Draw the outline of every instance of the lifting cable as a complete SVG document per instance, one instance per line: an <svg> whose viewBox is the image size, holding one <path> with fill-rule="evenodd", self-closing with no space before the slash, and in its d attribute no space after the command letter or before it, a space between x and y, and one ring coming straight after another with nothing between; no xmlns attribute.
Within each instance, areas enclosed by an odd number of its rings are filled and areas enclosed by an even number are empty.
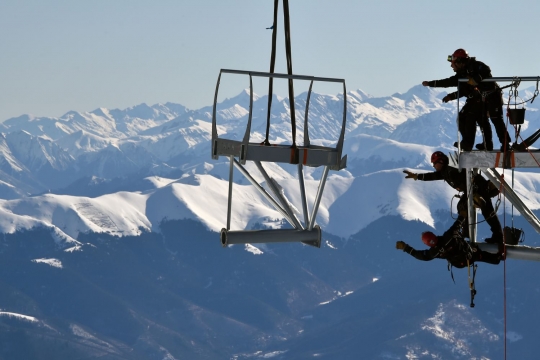
<svg viewBox="0 0 540 360"><path fill-rule="evenodd" d="M286 46L287 68L288 74L291 75L293 74L292 66L291 43L290 32L289 9L288 0L283 0L284 8L285 35ZM292 129L292 147L295 148L296 146L296 133L295 110L295 101L293 83L293 79L288 79L289 100L290 104L291 127Z"/></svg>
<svg viewBox="0 0 540 360"><path fill-rule="evenodd" d="M277 32L277 28L278 8L279 0L274 0L274 15L272 29L272 45L270 67L270 73L274 73L275 66L276 48ZM270 123L271 109L273 94L273 77L269 77L268 103L267 116L266 136L263 145L270 145L269 138Z"/></svg>
<svg viewBox="0 0 540 360"><path fill-rule="evenodd" d="M506 244L506 236L504 232L504 228L506 227L506 196L505 194L506 188L502 187L502 194L504 195L503 204L503 253L505 257L503 267L503 303L504 325L504 359L507 360L507 279L506 274L507 270L506 261L506 251L507 253ZM509 121L509 115L507 111L505 129L506 127L506 134L509 135L508 129ZM514 187L514 169L512 169L512 179L511 184L512 190ZM517 97L517 88L519 85L519 81L515 86L515 92ZM504 182L505 169L503 166L503 172L502 179ZM513 203L512 205L512 228L513 226ZM510 90L509 102L512 95L512 90ZM510 139L506 139L505 144L507 144ZM502 180L500 185L502 186ZM504 149L506 154L506 149Z"/></svg>
<svg viewBox="0 0 540 360"><path fill-rule="evenodd" d="M507 294L506 261L504 261L504 268L503 272L504 280L503 286L504 310L504 359L507 360ZM508 103L507 106L510 107L510 100L513 95L516 100L517 98L517 91L518 81L514 91L510 90ZM514 125L516 140L517 143L518 137L524 142L519 132L520 132L521 125ZM523 102L524 103L529 101L532 103L539 93L538 87L540 80L538 77L535 93L531 99ZM504 211L503 226L506 227L506 197L504 197L503 204ZM506 248L506 241L507 243L506 235L503 230L503 252L506 256L507 249ZM540 168L540 164L538 161L533 155L526 142L527 151L533 158ZM511 216L512 230L514 226L514 207L512 203ZM514 170L512 167L512 176L511 187L514 188ZM508 129L509 115L507 111L507 117L506 126ZM515 100L515 106L519 105ZM504 178L504 167L503 169L503 180ZM534 142L538 137L532 141ZM504 187L502 191L505 191Z"/></svg>
<svg viewBox="0 0 540 360"><path fill-rule="evenodd" d="M288 75L293 75L292 62L290 28L289 3L288 0L283 0L284 21L285 33L285 42L287 65L287 71ZM293 79L288 79L288 88L290 107L291 126L292 134L292 148L296 148L296 132L295 109L295 101L293 83ZM274 0L274 17L272 29L273 29L272 40L272 47L270 67L270 73L274 73L276 52L277 28L278 6L280 0ZM265 145L270 145L269 139L271 107L272 103L273 83L273 77L269 77L269 93L267 115L266 137L263 143Z"/></svg>

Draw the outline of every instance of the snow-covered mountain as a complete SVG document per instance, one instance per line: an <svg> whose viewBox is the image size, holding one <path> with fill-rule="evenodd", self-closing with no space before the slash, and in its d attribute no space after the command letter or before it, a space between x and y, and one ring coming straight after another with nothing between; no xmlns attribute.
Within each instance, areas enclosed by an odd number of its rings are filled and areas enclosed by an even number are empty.
<svg viewBox="0 0 540 360"><path fill-rule="evenodd" d="M88 113L69 112L59 118L42 118L25 115L5 121L0 145L0 194L4 199L0 208L10 213L11 224L0 229L3 233L26 227L28 217L58 229L68 238L75 239L80 232L101 231L116 234L136 234L143 230L157 230L162 219L194 219L203 223L210 229L217 231L225 224L228 165L226 158L215 161L210 159L211 106L191 111L181 105L168 103L151 106L143 104L123 110L98 109ZM436 150L450 151L457 136L455 104L442 104L444 92L417 85L405 93L376 99L359 90L347 93L347 125L344 152L348 157L348 168L329 176L316 221L327 231L346 238L382 216L397 215L407 220L419 220L433 227L437 211L449 209L453 191L442 183L416 183L404 179L402 169L430 170L429 155ZM235 172L233 203L233 229L249 228L255 224L272 225L280 216L240 174ZM328 144L337 141L343 116L343 94L336 96L312 94L309 111L310 139L312 143ZM222 137L243 139L248 114L249 93L244 91L236 97L224 100L217 105L218 131ZM291 143L291 133L288 100L274 95L271 116L270 139L272 143ZM297 210L302 208L295 167L264 164L271 176L281 184L285 195ZM523 172L516 175L517 190L533 210L540 208L536 191L540 175ZM268 97L255 95L253 104L251 141L264 140ZM313 203L321 170L308 167L305 172L309 204ZM297 141L303 142L303 124L306 96L304 92L296 97ZM528 106L527 118L536 118L539 113L535 103ZM530 132L525 123L523 136Z"/></svg>
<svg viewBox="0 0 540 360"><path fill-rule="evenodd" d="M404 179L403 169L430 171L429 157L434 150L450 151L457 135L454 104L441 104L442 92L416 86L405 93L377 99L358 90L347 93L347 130L343 154L348 156L348 169L330 173L316 220L324 230L321 250L295 244L260 244L221 248L217 233L226 222L229 165L227 159L210 159L211 106L193 111L177 104L141 105L124 110L98 109L89 113L70 112L60 118L18 117L2 123L0 142L0 300L0 358L209 359L389 359L418 358L497 359L505 352L502 295L503 266L479 265L477 308L469 308L467 272L455 271L455 286L443 261L421 262L394 248L398 239L417 247L419 233L428 229L445 230L451 221L450 210L454 193L444 182L417 182ZM510 356L529 359L537 339L534 319L540 292L526 275L537 271L537 263L507 261L509 326L506 333ZM274 228L284 226L282 216L235 170L231 229ZM312 94L309 127L311 143L329 144L337 138L343 114L343 96ZM243 138L247 119L247 92L218 105L218 132L229 138ZM301 209L296 166L264 163L265 170L277 181L294 209ZM283 144L291 140L288 99L273 97L270 142ZM540 209L540 173L526 171L514 173L515 189L532 210ZM252 141L265 138L267 96L255 96ZM308 202L313 203L322 169L307 167L305 173ZM296 97L298 141L302 143L305 93ZM539 114L536 102L527 110L527 119L534 122ZM529 231L527 245L539 245L540 237ZM513 226L526 228L526 222L517 215ZM262 182L253 163L245 166ZM535 130L523 126L523 137ZM480 237L490 230L480 224Z"/></svg>

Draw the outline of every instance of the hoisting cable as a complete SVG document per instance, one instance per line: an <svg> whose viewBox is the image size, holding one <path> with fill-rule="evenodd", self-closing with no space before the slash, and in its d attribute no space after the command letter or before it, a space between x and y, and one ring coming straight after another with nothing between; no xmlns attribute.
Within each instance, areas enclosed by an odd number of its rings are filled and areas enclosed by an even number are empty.
<svg viewBox="0 0 540 360"><path fill-rule="evenodd" d="M288 0L283 0L284 13L285 31L286 59L287 57L287 70L289 75L293 75L292 64L291 44L290 29L289 2ZM295 110L295 101L293 83L293 79L288 79L289 100L290 104L291 129L292 131L292 149L296 148L296 133Z"/></svg>
<svg viewBox="0 0 540 360"><path fill-rule="evenodd" d="M277 22L278 14L279 0L274 0L274 15L272 29L272 45L270 67L270 73L274 73L275 65L276 51L277 29ZM270 145L269 139L270 123L271 111L273 92L273 77L269 77L268 105L267 114L266 136L263 142L264 145Z"/></svg>

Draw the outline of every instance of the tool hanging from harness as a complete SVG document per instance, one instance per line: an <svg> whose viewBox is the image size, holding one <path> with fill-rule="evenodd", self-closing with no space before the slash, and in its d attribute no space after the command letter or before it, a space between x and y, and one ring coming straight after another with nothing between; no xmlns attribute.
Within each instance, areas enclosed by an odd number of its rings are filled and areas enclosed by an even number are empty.
<svg viewBox="0 0 540 360"><path fill-rule="evenodd" d="M291 151L291 163L298 163L299 153L296 144L296 132L295 109L295 99L294 94L293 79L288 79L288 88L290 109L292 140ZM287 71L288 75L293 75L292 64L290 28L289 3L288 0L283 0L284 22L285 42L287 66ZM279 0L274 0L274 16L272 30L273 30L272 39L272 47L270 67L270 73L274 73L276 52L277 28L277 23ZM269 138L272 100L273 90L273 78L269 77L269 90L267 116L266 136L263 144L268 146L270 145Z"/></svg>
<svg viewBox="0 0 540 360"><path fill-rule="evenodd" d="M460 268L467 266L468 270L468 280L471 293L471 300L470 307L474 307L474 298L477 292L475 288L475 282L474 282L477 269L477 264L471 263L474 251L475 252L479 250L475 247L471 246L471 244L464 239L462 231L462 226L461 226L455 230L453 235L446 244L445 247L453 242L452 246L449 246L446 251L448 254L447 260L448 264L448 271L450 271L452 279L455 285L455 279L453 273L453 267ZM471 266L473 270L471 279Z"/></svg>
<svg viewBox="0 0 540 360"><path fill-rule="evenodd" d="M477 269L477 265L475 264L470 264L468 259L467 263L468 265L468 275L471 298L470 308L471 306L471 308L475 307L474 300L474 298L477 293L477 292L475 288L475 282L474 282ZM472 266L473 271L472 280L471 277L470 270Z"/></svg>

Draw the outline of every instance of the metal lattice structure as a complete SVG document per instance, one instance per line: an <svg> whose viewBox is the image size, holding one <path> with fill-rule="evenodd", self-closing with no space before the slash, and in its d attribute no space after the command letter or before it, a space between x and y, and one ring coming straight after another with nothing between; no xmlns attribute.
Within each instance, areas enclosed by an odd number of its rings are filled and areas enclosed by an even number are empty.
<svg viewBox="0 0 540 360"><path fill-rule="evenodd" d="M506 199L510 202L538 233L540 233L540 221L537 217L527 206L499 172L497 168L513 171L517 168L540 168L540 150L523 149L519 151L507 148L505 152L499 151L462 151L459 147L457 152L450 156L455 166L466 171L468 203L468 215L469 233L471 242L476 242L477 231L476 227L477 219L473 201L473 190L472 181L474 174L480 171L495 185L499 188ZM518 245L506 245L507 258L540 261L540 248ZM530 77L494 77L483 81L490 82L500 81L507 82L535 81L538 85L540 77ZM481 249L496 252L498 247L492 244L478 243ZM467 82L469 79L460 79L459 82ZM458 146L461 143L458 137ZM539 92L535 92L535 98ZM459 122L459 110L457 120Z"/></svg>

